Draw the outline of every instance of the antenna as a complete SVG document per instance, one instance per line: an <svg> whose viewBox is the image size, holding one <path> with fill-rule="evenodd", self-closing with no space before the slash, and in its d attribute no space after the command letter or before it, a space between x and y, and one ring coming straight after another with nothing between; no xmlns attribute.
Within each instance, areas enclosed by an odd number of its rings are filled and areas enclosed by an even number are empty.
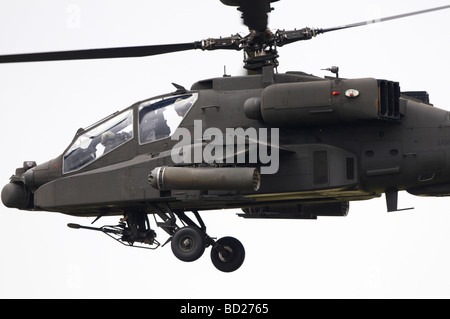
<svg viewBox="0 0 450 319"><path fill-rule="evenodd" d="M224 65L224 72L223 77L231 77L231 75L227 75L226 69L226 65Z"/></svg>
<svg viewBox="0 0 450 319"><path fill-rule="evenodd" d="M330 67L332 68L320 69L323 70L330 71L331 73L336 74L336 77L338 80L339 76L339 67L335 66Z"/></svg>

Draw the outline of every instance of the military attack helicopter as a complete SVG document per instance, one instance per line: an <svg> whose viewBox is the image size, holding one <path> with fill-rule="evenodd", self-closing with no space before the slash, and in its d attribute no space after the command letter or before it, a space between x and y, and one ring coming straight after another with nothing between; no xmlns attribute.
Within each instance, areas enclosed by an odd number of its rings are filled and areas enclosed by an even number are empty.
<svg viewBox="0 0 450 319"><path fill-rule="evenodd" d="M272 1L220 0L223 4L236 7L242 12L244 23L250 30L249 34L177 44L40 53L0 56L0 63L8 63L148 56L195 49L204 50L243 50L247 76L214 78L198 81L189 90L177 84L174 92L141 101L94 124L77 132L73 140L60 156L43 164L27 161L15 173L1 193L4 206L25 210L58 212L75 216L96 217L95 221L104 216L124 216L118 224L96 227L68 224L71 228L101 231L124 245L154 249L161 245L147 215L155 215L155 225L166 231L174 255L182 261L191 262L201 257L210 245L212 262L221 271L230 272L238 269L245 260L244 246L236 238L226 237L217 240L208 235L199 211L219 209L242 208L242 218L283 219L315 219L321 216L347 216L350 201L371 199L386 194L387 211L397 211L398 192L402 190L421 196L445 196L450 194L450 182L447 177L446 154L449 150L447 130L450 117L449 112L430 106L427 92L400 92L400 83L379 79L340 79L338 67L329 68L334 77L321 78L300 72L277 73L279 47L299 41L309 40L321 34L450 8L446 6L364 22L324 29L305 28L297 30L270 32L267 23ZM430 136L438 142L430 146Z"/></svg>

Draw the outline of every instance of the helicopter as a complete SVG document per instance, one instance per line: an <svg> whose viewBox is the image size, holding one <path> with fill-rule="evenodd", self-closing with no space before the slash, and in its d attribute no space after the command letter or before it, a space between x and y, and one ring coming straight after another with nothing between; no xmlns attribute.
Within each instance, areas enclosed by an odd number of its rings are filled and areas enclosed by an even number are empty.
<svg viewBox="0 0 450 319"><path fill-rule="evenodd" d="M250 32L245 38L239 35L180 44L57 52L0 56L0 63L9 63L147 56L194 49L203 50L235 50L244 52L244 61L248 76L216 78L198 81L188 90L177 84L174 92L141 101L94 124L77 132L72 142L60 156L43 164L27 161L15 173L2 192L3 205L11 208L59 212L70 215L96 217L123 215L118 225L95 227L68 224L72 228L100 231L129 246L146 245L153 249L160 246L147 215L155 215L155 223L168 234L173 253L182 261L191 262L201 257L207 247L211 246L211 260L220 271L230 272L238 269L245 260L245 250L237 239L226 237L216 240L208 235L199 211L218 209L243 208L242 218L283 219L315 219L322 216L347 216L350 201L371 199L386 194L387 211L397 211L398 192L402 190L420 196L447 196L450 191L446 177L445 156L447 149L446 124L449 120L448 112L430 106L427 92L401 92L399 82L374 79L342 79L336 66L329 69L333 77L321 78L301 72L277 73L279 47L299 41L310 40L321 34L448 8L447 6L327 29L304 28L299 30L270 32L267 28L267 16L274 1L241 1L221 0L225 5L238 7ZM435 136L439 145L431 149L422 134ZM192 212L196 221L187 216L185 212Z"/></svg>

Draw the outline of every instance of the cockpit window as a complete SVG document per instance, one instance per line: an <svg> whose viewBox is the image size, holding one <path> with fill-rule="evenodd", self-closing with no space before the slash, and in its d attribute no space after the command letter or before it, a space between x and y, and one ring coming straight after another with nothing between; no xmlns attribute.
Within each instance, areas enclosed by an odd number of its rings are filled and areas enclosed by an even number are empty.
<svg viewBox="0 0 450 319"><path fill-rule="evenodd" d="M139 140L141 144L143 144L171 136L175 131L188 111L197 99L198 95L196 92L192 94L189 94L167 97L160 99L144 102L139 108Z"/></svg>
<svg viewBox="0 0 450 319"><path fill-rule="evenodd" d="M119 114L111 118L105 122L85 132L79 136L64 155L64 173L66 173L77 170L108 153L133 138L133 114L132 110L130 110Z"/></svg>

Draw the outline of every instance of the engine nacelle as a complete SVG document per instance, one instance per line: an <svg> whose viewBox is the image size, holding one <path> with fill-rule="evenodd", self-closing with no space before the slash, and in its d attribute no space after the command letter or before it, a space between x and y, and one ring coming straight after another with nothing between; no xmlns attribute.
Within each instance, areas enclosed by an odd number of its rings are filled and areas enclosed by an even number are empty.
<svg viewBox="0 0 450 319"><path fill-rule="evenodd" d="M264 89L261 98L249 98L244 105L244 111L248 118L262 120L265 124L275 127L287 127L292 128L319 125L330 125L345 122L354 122L377 119L400 120L399 104L400 88L398 83L389 81L367 78L344 80L340 79L332 80L275 84Z"/></svg>

